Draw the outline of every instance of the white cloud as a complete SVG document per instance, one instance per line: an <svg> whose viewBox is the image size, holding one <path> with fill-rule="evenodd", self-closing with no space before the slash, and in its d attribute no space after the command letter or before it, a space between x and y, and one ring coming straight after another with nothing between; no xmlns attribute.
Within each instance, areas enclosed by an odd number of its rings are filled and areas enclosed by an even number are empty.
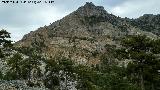
<svg viewBox="0 0 160 90"><path fill-rule="evenodd" d="M23 36L31 31L35 30L39 27L41 26L36 26L32 25L34 26L28 26L21 28L23 27L18 28L20 27L15 27L1 26L0 28L4 29L11 33L11 39L12 41L16 41L20 40Z"/></svg>
<svg viewBox="0 0 160 90"><path fill-rule="evenodd" d="M24 5L18 4L17 6L12 4L11 5L7 5L1 5L0 8L0 29L5 29L12 34L11 35L13 41L17 41L21 39L25 33L26 34L29 33L31 31L35 30L39 27L43 27L44 25L48 25L53 22L59 19L60 19L66 15L70 13L68 11L68 13L64 11L60 11L57 7L55 7L52 5Z"/></svg>
<svg viewBox="0 0 160 90"><path fill-rule="evenodd" d="M127 1L120 5L118 5L114 7L112 7L111 12L122 17L136 18L143 15L144 14L159 14L160 12L160 0L129 0L131 1Z"/></svg>

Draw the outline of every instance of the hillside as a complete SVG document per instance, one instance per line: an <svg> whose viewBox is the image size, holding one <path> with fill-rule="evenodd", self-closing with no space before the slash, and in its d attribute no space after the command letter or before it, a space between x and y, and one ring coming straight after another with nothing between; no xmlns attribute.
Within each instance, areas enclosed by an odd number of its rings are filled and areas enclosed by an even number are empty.
<svg viewBox="0 0 160 90"><path fill-rule="evenodd" d="M136 19L132 20L130 20L130 23L131 25L141 29L141 30L151 32L159 36L160 34L160 22L159 24L160 20L160 15L159 14L157 15L150 14L146 14Z"/></svg>
<svg viewBox="0 0 160 90"><path fill-rule="evenodd" d="M91 2L87 2L84 6L82 6L75 11L61 19L55 22L54 22L48 26L41 27L39 28L35 31L31 32L23 37L23 39L19 41L15 44L16 46L31 47L38 48L36 49L41 50L41 54L54 57L55 55L60 54L66 57L72 57L73 60L79 61L79 63L95 64L99 62L99 56L106 51L106 50L105 46L109 44L110 45L115 45L119 47L119 40L125 36L128 35L132 35L143 34L153 38L157 38L157 36L154 32L158 31L158 28L155 28L154 31L150 31L144 30L144 26L148 27L148 23L140 23L147 19L147 20L149 20L145 22L151 23L151 21L146 18L145 19L146 15L143 16L137 19L131 19L118 17L112 14L110 14L101 6L96 6L92 3ZM153 17L151 16L153 15L149 16L147 17ZM155 21L153 20L152 20L153 23Z"/></svg>

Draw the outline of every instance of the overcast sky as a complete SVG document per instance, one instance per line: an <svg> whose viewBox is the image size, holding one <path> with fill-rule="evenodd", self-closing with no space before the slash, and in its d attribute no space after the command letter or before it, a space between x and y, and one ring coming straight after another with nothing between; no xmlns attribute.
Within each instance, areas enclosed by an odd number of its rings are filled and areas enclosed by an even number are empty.
<svg viewBox="0 0 160 90"><path fill-rule="evenodd" d="M5 29L11 33L12 40L16 41L20 40L23 36L31 31L33 31L40 27L43 27L44 25L48 25L53 22L63 17L77 9L79 7L83 5L87 2L92 2L96 5L100 6L104 6L104 7L107 11L108 12L122 17L137 18L140 16L142 16L144 14L160 14L160 0L54 0L55 2L51 4L42 3L40 4L21 4L23 3L15 4L4 4L3 5L2 0L0 0L0 29ZM15 1L20 1L20 0L14 0ZM25 0L21 0L21 1L24 1ZM45 0L47 1L49 1L50 0ZM40 0L36 0L38 1Z"/></svg>

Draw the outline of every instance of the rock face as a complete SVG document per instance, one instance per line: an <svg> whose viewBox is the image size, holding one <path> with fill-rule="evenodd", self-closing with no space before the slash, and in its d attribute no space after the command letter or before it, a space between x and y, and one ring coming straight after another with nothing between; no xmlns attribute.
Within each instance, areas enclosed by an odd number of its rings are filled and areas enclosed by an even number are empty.
<svg viewBox="0 0 160 90"><path fill-rule="evenodd" d="M99 55L106 51L105 47L103 47L107 44L109 44L119 46L119 39L125 36L125 35L142 34L144 34L154 38L158 36L150 32L147 32L143 30L136 24L135 24L140 18L135 20L133 19L121 18L109 13L101 6L96 6L92 3L88 1L85 5L77 9L77 10L58 21L54 22L48 26L41 27L37 30L33 32L31 32L23 37L24 38L16 43L15 42L15 46L34 47L42 51L42 54L53 57L58 54L62 55L66 57L71 57L72 59L84 64L94 64L99 63Z"/></svg>
<svg viewBox="0 0 160 90"><path fill-rule="evenodd" d="M0 84L0 90L49 90L49 89L37 87L30 87L26 85L25 81L16 80L8 81L2 81L1 79Z"/></svg>
<svg viewBox="0 0 160 90"><path fill-rule="evenodd" d="M87 17L92 16L104 16L105 17L107 13L104 8L105 7L100 6L96 6L91 2L87 2L85 5L77 9L79 10L76 11L78 15L79 14L81 16L89 16Z"/></svg>

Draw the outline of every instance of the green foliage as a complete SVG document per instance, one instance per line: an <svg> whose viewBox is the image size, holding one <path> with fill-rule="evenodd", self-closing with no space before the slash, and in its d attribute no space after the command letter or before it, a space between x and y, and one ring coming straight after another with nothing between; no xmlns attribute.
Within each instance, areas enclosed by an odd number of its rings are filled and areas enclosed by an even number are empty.
<svg viewBox="0 0 160 90"><path fill-rule="evenodd" d="M4 51L8 50L8 48L9 50L11 46L12 48L11 40L7 40L10 38L10 32L9 34L6 30L2 29L1 31L0 29L0 48L1 46L0 51L0 58L2 58L6 55L4 55Z"/></svg>
<svg viewBox="0 0 160 90"><path fill-rule="evenodd" d="M17 73L16 73L12 71L8 71L8 73L7 71L3 78L3 80L9 80L7 81L12 80L16 80L17 78Z"/></svg>
<svg viewBox="0 0 160 90"><path fill-rule="evenodd" d="M54 86L59 86L60 84L58 83L60 83L58 79L57 80L58 76L54 73L57 73L59 71L59 67L55 61L53 60L48 60L44 62L47 64L47 65L45 69L46 69L45 73L49 72L51 73L47 74L45 80L43 80L44 84L47 88L53 89L56 87ZM56 79L56 80L55 81L55 79ZM54 83L55 82L57 83Z"/></svg>
<svg viewBox="0 0 160 90"><path fill-rule="evenodd" d="M20 79L20 76L21 76L21 65L22 65L22 56L19 53L14 54L12 57L7 61L7 64L10 67L10 73L7 74L11 75L11 72L13 72L15 77L16 76L16 78L14 78L14 79ZM13 78L12 79L13 79Z"/></svg>
<svg viewBox="0 0 160 90"><path fill-rule="evenodd" d="M76 74L78 74L78 83L77 88L81 90L98 90L96 88L97 86L94 82L97 74L95 73L97 72L95 72L89 67L81 65L80 65L76 67Z"/></svg>
<svg viewBox="0 0 160 90"><path fill-rule="evenodd" d="M64 82L65 83L65 87L64 88L67 89L68 88L68 84L69 82L74 80L75 78L74 69L75 71L74 66L74 65L72 61L71 60L64 57L55 57L57 58L46 60L45 62L47 66L46 67L46 72L45 70L46 77L44 81L44 85L48 88L53 89L57 88L57 87L61 88L63 87L59 87L60 86L60 82Z"/></svg>
<svg viewBox="0 0 160 90"><path fill-rule="evenodd" d="M160 39L155 39L157 40L152 40L151 45L152 46L151 51L156 54L159 54L160 52L160 45L159 47L160 43Z"/></svg>
<svg viewBox="0 0 160 90"><path fill-rule="evenodd" d="M135 84L130 82L130 81L127 77L127 69L125 67L121 67L117 65L119 64L115 62L114 59L109 58L107 57L109 56L105 57L107 55L104 55L102 59L102 62L98 70L99 71L102 73L99 77L103 77L104 78L100 79L101 83L102 84L104 88L101 90L139 90L138 86ZM102 82L103 80L103 84Z"/></svg>
<svg viewBox="0 0 160 90"><path fill-rule="evenodd" d="M9 34L6 30L2 29L1 31L0 29L0 46L6 47L10 46L11 42L12 41L6 39L10 38L10 32Z"/></svg>
<svg viewBox="0 0 160 90"><path fill-rule="evenodd" d="M105 21L104 17L100 16L96 17L98 16L92 16L88 17L85 17L85 22L92 26L95 24L100 22L104 22Z"/></svg>
<svg viewBox="0 0 160 90"><path fill-rule="evenodd" d="M37 78L41 77L41 71L39 67L41 65L40 61L43 61L43 58L34 51L34 49L28 48L19 48L17 49L17 48L14 50L18 50L18 51L22 53L18 53L18 52L14 54L7 60L6 61L9 68L9 71L6 73L5 78L7 80L12 80L23 79L31 81L30 80L31 76L31 72L33 69L36 70L36 76L33 76ZM22 57L24 56L27 58ZM28 53L29 52L31 53ZM28 56L25 56L26 55Z"/></svg>
<svg viewBox="0 0 160 90"><path fill-rule="evenodd" d="M0 80L4 79L3 78L3 74L0 70Z"/></svg>
<svg viewBox="0 0 160 90"><path fill-rule="evenodd" d="M156 49L160 48L160 43L158 41L160 40L153 40L145 36L140 35L136 36L129 36L123 39L122 42L123 49L121 49L117 51L123 60L124 59L130 59L133 61L129 63L127 68L128 72L127 72L129 76L128 76L131 80L132 81L137 81L134 83L139 83L140 86L142 90L148 89L148 90L157 88L158 87L154 85L156 84L154 81L156 77L157 79L158 74L158 70L159 70L157 66L159 66L159 56L154 55L159 53L159 51L155 49L158 48ZM149 89L147 88L152 87Z"/></svg>
<svg viewBox="0 0 160 90"><path fill-rule="evenodd" d="M122 40L122 46L127 47L125 48L131 50L136 51L143 51L147 52L152 48L151 45L151 39L147 37L144 35L138 35L136 36L128 36Z"/></svg>

